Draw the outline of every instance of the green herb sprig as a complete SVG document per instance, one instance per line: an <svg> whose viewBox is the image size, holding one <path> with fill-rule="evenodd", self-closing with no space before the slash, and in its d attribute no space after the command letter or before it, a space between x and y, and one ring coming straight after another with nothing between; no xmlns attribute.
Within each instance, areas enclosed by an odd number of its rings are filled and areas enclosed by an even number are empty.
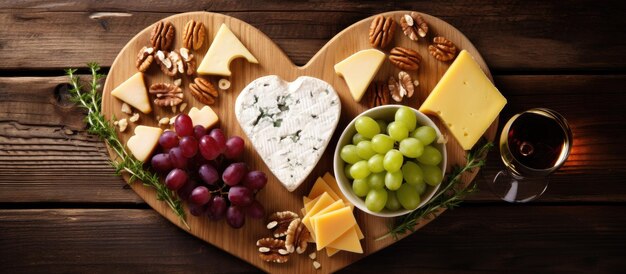
<svg viewBox="0 0 626 274"><path fill-rule="evenodd" d="M430 219L437 216L437 212L441 209L452 209L460 205L464 198L469 194L477 191L478 189L475 183L465 188L461 187L457 187L462 181L460 180L463 174L471 171L475 168L481 167L485 165L485 157L488 151L493 147L493 143L489 142L476 150L470 151L466 156L466 164L462 167L455 167L442 183L442 187L438 190L427 204L403 217L397 222L389 225L389 231L384 235L376 239L376 241L384 239L391 236L395 241L404 234L415 231L416 225L423 219Z"/></svg>
<svg viewBox="0 0 626 274"><path fill-rule="evenodd" d="M89 84L87 91L83 91L83 86L81 85L79 77L75 75L76 69L67 69L66 74L70 79L71 88L69 89L70 99L80 107L87 111L85 119L88 133L95 135L103 139L106 143L117 155L117 159L109 162L115 168L117 176L125 173L130 175L129 184L138 180L142 181L145 186L151 187L156 190L157 199L166 203L179 218L181 223L188 229L190 228L186 221L186 216L182 203L178 197L161 182L156 174L144 168L142 162L136 159L125 150L123 145L117 136L115 128L104 116L101 109L102 95L99 91L101 87L100 82L107 75L98 73L100 69L98 63L93 62L88 64L92 78Z"/></svg>

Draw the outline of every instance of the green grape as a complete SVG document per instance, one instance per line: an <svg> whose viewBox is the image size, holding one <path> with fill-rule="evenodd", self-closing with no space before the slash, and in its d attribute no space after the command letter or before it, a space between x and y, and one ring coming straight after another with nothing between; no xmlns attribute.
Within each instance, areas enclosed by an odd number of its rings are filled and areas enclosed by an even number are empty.
<svg viewBox="0 0 626 274"><path fill-rule="evenodd" d="M410 210L416 209L420 202L420 197L418 193L414 187L408 184L404 184L397 190L396 195L399 202L405 209Z"/></svg>
<svg viewBox="0 0 626 274"><path fill-rule="evenodd" d="M362 179L367 177L370 173L370 171L367 166L367 161L363 160L362 160L353 164L351 168L350 167L350 172L351 176L355 179Z"/></svg>
<svg viewBox="0 0 626 274"><path fill-rule="evenodd" d="M409 132L406 125L402 122L393 122L388 125L388 126L387 130L391 138L396 141L400 141L408 137Z"/></svg>
<svg viewBox="0 0 626 274"><path fill-rule="evenodd" d="M365 197L369 191L370 189L369 185L368 184L367 179L355 179L352 183L352 189L356 196L361 197Z"/></svg>
<svg viewBox="0 0 626 274"><path fill-rule="evenodd" d="M402 153L395 149L390 149L385 155L383 162L384 169L388 171L389 172L394 172L399 170L402 166L404 158L403 157Z"/></svg>
<svg viewBox="0 0 626 274"><path fill-rule="evenodd" d="M413 137L420 140L424 146L431 144L436 138L437 137L435 129L429 126L422 126L418 128L412 133L412 137Z"/></svg>
<svg viewBox="0 0 626 274"><path fill-rule="evenodd" d="M350 170L352 166L351 164L348 164L344 166L344 173L347 178L353 180L351 179L355 179L351 176L350 171Z"/></svg>
<svg viewBox="0 0 626 274"><path fill-rule="evenodd" d="M438 165L442 160L442 155L440 151L434 147L432 146L425 146L423 152L421 156L417 158L418 162L419 162L425 165Z"/></svg>
<svg viewBox="0 0 626 274"><path fill-rule="evenodd" d="M414 162L410 161L407 161L403 166L401 170L402 170L402 174L404 179L408 184L413 185L423 184L424 183L423 172L420 166Z"/></svg>
<svg viewBox="0 0 626 274"><path fill-rule="evenodd" d="M388 196L387 191L381 188L382 189L371 189L368 193L365 200L365 204L368 210L375 212L379 212L380 211L385 207L387 200Z"/></svg>
<svg viewBox="0 0 626 274"><path fill-rule="evenodd" d="M387 133L387 129L388 123L386 121L382 120L378 119L380 120L376 120L376 121L378 124L381 131L380 133L382 134L386 134Z"/></svg>
<svg viewBox="0 0 626 274"><path fill-rule="evenodd" d="M359 157L365 160L369 159L377 153L372 149L372 145L370 141L362 141L357 144L356 152Z"/></svg>
<svg viewBox="0 0 626 274"><path fill-rule="evenodd" d="M403 179L403 173L400 171L397 171L393 172L387 172L385 176L385 186L390 190L396 190L402 185Z"/></svg>
<svg viewBox="0 0 626 274"><path fill-rule="evenodd" d="M416 127L417 121L416 115L414 111L408 107L404 106L403 106L396 111L395 116L395 121L399 121L404 123L407 127L409 132L414 131Z"/></svg>
<svg viewBox="0 0 626 274"><path fill-rule="evenodd" d="M405 156L409 158L416 158L422 155L424 148L423 144L418 139L409 137L401 141L400 142L399 147L399 151Z"/></svg>
<svg viewBox="0 0 626 274"><path fill-rule="evenodd" d="M381 172L382 173L376 173L372 174L367 178L369 187L372 189L382 189L385 185L385 174Z"/></svg>
<svg viewBox="0 0 626 274"><path fill-rule="evenodd" d="M361 160L362 160L358 155L357 151L357 147L354 145L347 145L341 148L340 155L341 159L347 163L352 164L353 164Z"/></svg>
<svg viewBox="0 0 626 274"><path fill-rule="evenodd" d="M394 191L387 190L388 196L387 201L385 207L386 208L391 211L396 211L400 209L401 207L401 205L398 200L396 192Z"/></svg>
<svg viewBox="0 0 626 274"><path fill-rule="evenodd" d="M369 168L371 172L376 173L384 171L383 160L384 160L384 156L380 154L374 154L368 161L368 168Z"/></svg>
<svg viewBox="0 0 626 274"><path fill-rule="evenodd" d="M443 176L442 171L438 166L422 165L421 167L423 171L424 176L424 180L428 185L435 186L441 183Z"/></svg>
<svg viewBox="0 0 626 274"><path fill-rule="evenodd" d="M423 182L418 184L415 186L416 191L417 190L418 195L423 195L426 189L426 183Z"/></svg>
<svg viewBox="0 0 626 274"><path fill-rule="evenodd" d="M375 135L380 133L380 129L378 123L373 119L369 117L365 116L362 116L357 119L355 123L355 127L358 133L367 138L371 138Z"/></svg>
<svg viewBox="0 0 626 274"><path fill-rule="evenodd" d="M366 138L362 135L358 133L356 133L352 138L352 143L353 145L357 145L358 143L362 141L368 140L370 140Z"/></svg>
<svg viewBox="0 0 626 274"><path fill-rule="evenodd" d="M390 137L388 135L382 134L378 134L373 137L371 141L372 145L372 149L376 152L380 154L384 154L386 153L393 148L394 144L394 140Z"/></svg>

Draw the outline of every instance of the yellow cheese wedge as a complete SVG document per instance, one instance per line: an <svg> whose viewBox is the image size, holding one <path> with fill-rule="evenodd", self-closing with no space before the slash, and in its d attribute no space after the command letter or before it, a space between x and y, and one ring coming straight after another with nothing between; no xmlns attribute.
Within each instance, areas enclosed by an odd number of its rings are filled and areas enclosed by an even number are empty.
<svg viewBox="0 0 626 274"><path fill-rule="evenodd" d="M470 150L476 143L497 117L507 101L493 84L468 52L463 50L449 68L420 108L421 112L438 116L462 147L466 150Z"/></svg>
<svg viewBox="0 0 626 274"><path fill-rule="evenodd" d="M121 100L137 109L142 112L147 114L152 111L150 104L146 87L144 81L142 72L138 72L132 76L114 89L111 93L111 95Z"/></svg>
<svg viewBox="0 0 626 274"><path fill-rule="evenodd" d="M311 200L304 205L304 208L307 213L308 213L311 209L316 203L319 199L320 199L321 195L320 196L312 200Z"/></svg>
<svg viewBox="0 0 626 274"><path fill-rule="evenodd" d="M337 194L338 198L344 201L346 205L348 205L353 209L354 209L354 205L348 200L338 186L338 184L336 180L330 173L326 172L326 173L323 177L323 179L332 190Z"/></svg>
<svg viewBox="0 0 626 274"><path fill-rule="evenodd" d="M227 26L222 23L212 43L197 70L198 74L201 74L230 76L231 72L229 68L231 61L237 58L245 58L248 62L257 64L258 61Z"/></svg>
<svg viewBox="0 0 626 274"><path fill-rule="evenodd" d="M332 247L327 247L326 249L326 253L328 257L330 257L334 255L340 251L339 249L331 248Z"/></svg>
<svg viewBox="0 0 626 274"><path fill-rule="evenodd" d="M327 184L327 182L320 177L318 177L310 192L309 193L308 197L313 198L315 198L319 196L325 192L329 194L334 200L341 200L340 196Z"/></svg>
<svg viewBox="0 0 626 274"><path fill-rule="evenodd" d="M352 210L348 207L344 207L344 208L330 212L325 214L312 217L311 218L315 220L315 233L317 249L318 251L325 247L337 239L356 224L356 220L353 215Z"/></svg>
<svg viewBox="0 0 626 274"><path fill-rule="evenodd" d="M329 244L326 248L332 248L351 252L356 253L364 253L358 237L355 226L347 231L334 241Z"/></svg>
<svg viewBox="0 0 626 274"><path fill-rule="evenodd" d="M134 135L129 138L126 145L129 149L135 158L140 161L145 162L151 155L158 143L159 138L162 133L162 129L155 127L151 127L139 125L134 130Z"/></svg>
<svg viewBox="0 0 626 274"><path fill-rule="evenodd" d="M385 58L385 53L375 49L365 49L367 50L362 50L352 55L338 63L334 65L335 72L345 80L350 91L355 101L359 102L363 96L369 85L381 66Z"/></svg>
<svg viewBox="0 0 626 274"><path fill-rule="evenodd" d="M320 211L335 202L329 194L325 193L321 195L317 201L310 210L308 210L306 215L302 218L302 222L309 231L314 232L314 230L313 230L310 222L310 218L315 215ZM315 238L315 235L312 233L312 238L316 239Z"/></svg>
<svg viewBox="0 0 626 274"><path fill-rule="evenodd" d="M346 207L342 200L338 200L316 213L315 215L311 216L312 217L325 214L342 208ZM312 229L311 231L315 231L315 226L314 222L311 221L311 225Z"/></svg>
<svg viewBox="0 0 626 274"><path fill-rule="evenodd" d="M188 114L192 121L194 126L201 125L207 129L208 129L214 126L218 123L219 119L216 113L208 106L204 106L201 110L195 107L191 108Z"/></svg>

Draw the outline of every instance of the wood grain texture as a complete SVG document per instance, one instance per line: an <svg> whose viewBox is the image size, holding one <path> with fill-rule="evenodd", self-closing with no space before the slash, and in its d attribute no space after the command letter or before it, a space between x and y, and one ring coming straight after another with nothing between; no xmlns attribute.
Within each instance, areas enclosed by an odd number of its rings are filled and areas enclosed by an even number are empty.
<svg viewBox="0 0 626 274"><path fill-rule="evenodd" d="M123 1L50 1L40 0L17 1L3 0L0 4L0 26L0 47L4 52L28 52L29 54L3 54L4 60L0 64L1 70L27 68L46 69L84 66L87 61L98 60L104 66L109 66L121 47L146 25L175 13L202 10L223 13L245 21L258 28L279 45L296 64L303 65L331 38L347 26L373 14L394 10L418 10L441 18L456 26L476 43L492 69L512 71L546 70L572 71L617 69L623 71L626 67L625 39L621 39L626 23L622 18L626 10L626 4L618 0L600 4L591 0L579 0L564 4L558 0L546 1L503 2L494 0L460 1L364 1L357 4L347 1L251 1L153 1L147 2ZM59 55L63 58L47 58Z"/></svg>
<svg viewBox="0 0 626 274"><path fill-rule="evenodd" d="M623 248L626 241L624 206L538 206L528 205L506 206L495 205L467 207L448 212L413 235L344 269L341 273L401 273L418 271L428 273L457 273L461 270L470 273L547 272L614 273L626 267ZM172 225L152 210L125 209L34 209L30 210L0 210L0 263L6 273L134 273L138 272L161 273L248 273L256 271L254 267L196 239Z"/></svg>
<svg viewBox="0 0 626 274"><path fill-rule="evenodd" d="M230 67L232 73L230 90L222 93L215 105L211 106L220 119L220 126L228 136L233 135L242 136L246 142L244 160L251 170L260 170L270 175L270 171L257 154L237 122L233 111L235 98L247 84L260 76L277 75L287 81L293 81L299 76L310 76L324 80L334 87L341 100L341 117L335 133L322 158L309 177L296 191L289 193L274 176L268 176L268 185L256 197L265 207L267 212L290 210L298 213L303 206L301 197L306 194L317 177L332 170L332 156L337 139L349 121L369 107L354 101L344 80L337 75L332 66L358 51L371 48L367 36L372 17L358 22L344 30L332 39L305 66L297 67L288 58L268 37L250 25L238 19L215 13L197 12L180 14L163 19L172 23L177 30L173 48L179 48L182 43L182 30L186 22L191 19L204 23L209 38L214 37L222 23L227 25L258 60L260 64L250 64L241 59L235 60ZM287 264L269 264L260 260L256 251L245 247L268 233L262 222L249 222L240 230L230 229L225 222L209 222L206 217L200 218L188 216L190 233L266 271L287 273L312 271L310 259L305 256L293 256ZM148 43L152 28L149 26L133 38L120 52L113 64L103 89L102 110L106 118L125 116L121 111L121 102L110 95L112 90L137 72L135 61L137 52ZM361 258L393 243L392 239L373 241L387 232L388 219L373 217L359 211L356 216L365 236L363 243L364 254L350 254L344 251L332 257L319 256L318 261L324 265L322 272L333 272ZM448 68L449 63L442 63L429 56L426 43L415 43L398 31L395 36L393 45L415 49L424 57L418 72L411 73L413 78L419 79L420 84L414 96L404 103L417 108ZM461 49L467 49L490 77L488 69L477 51L465 36L452 26L437 18L424 14L431 32L445 36ZM167 205L157 200L153 190L140 184L132 184L133 189L153 208L174 223L184 228ZM448 167L464 164L465 153L452 137L447 145ZM174 117L170 108L160 108L153 105L153 112L147 115L141 114L140 125L157 126L158 117ZM155 83L170 82L171 78L154 68L143 75L147 87ZM384 62L374 80L383 81L400 71L389 62ZM132 136L134 125L130 125L126 132L117 134L123 144ZM185 100L190 106L203 107L187 90ZM195 52L196 58L201 61L209 46L206 42L203 47ZM497 119L485 135L492 139L495 134ZM394 17L397 22L406 11L383 14ZM465 183L469 183L475 174L469 174L463 178ZM192 80L184 76L182 87L186 90L186 84ZM427 220L420 222L419 227L427 224ZM446 130L439 125L445 135ZM220 78L212 77L213 82Z"/></svg>

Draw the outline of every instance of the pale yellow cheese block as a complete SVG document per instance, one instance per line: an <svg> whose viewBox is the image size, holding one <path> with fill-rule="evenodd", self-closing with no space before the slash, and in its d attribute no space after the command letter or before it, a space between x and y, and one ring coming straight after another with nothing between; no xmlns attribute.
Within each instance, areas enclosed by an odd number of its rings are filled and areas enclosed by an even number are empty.
<svg viewBox="0 0 626 274"><path fill-rule="evenodd" d="M207 75L215 75L230 76L231 72L229 68L231 61L237 58L245 58L248 62L257 64L259 62L235 35L225 24L222 24L219 29L211 45L197 70L198 74Z"/></svg>
<svg viewBox="0 0 626 274"><path fill-rule="evenodd" d="M201 110L195 107L191 108L187 115L191 118L193 126L201 125L207 129L211 128L216 125L219 121L217 114L208 106L204 106Z"/></svg>
<svg viewBox="0 0 626 274"><path fill-rule="evenodd" d="M156 147L158 143L159 138L163 132L161 128L139 125L134 130L134 135L129 138L126 145L134 157L138 160L144 162L149 158Z"/></svg>
<svg viewBox="0 0 626 274"><path fill-rule="evenodd" d="M470 150L498 116L507 101L493 84L468 52L463 50L449 68L420 108L421 112L438 116L462 147L466 150Z"/></svg>
<svg viewBox="0 0 626 274"><path fill-rule="evenodd" d="M374 49L366 49L355 53L338 63L334 65L335 72L340 76L344 78L354 100L358 102L360 101L372 80L380 68L386 56L384 52Z"/></svg>
<svg viewBox="0 0 626 274"><path fill-rule="evenodd" d="M350 229L356 224L356 220L353 215L352 210L348 207L344 207L344 208L327 213L322 215L318 215L310 218L316 223L315 228L316 243L318 251L324 248Z"/></svg>
<svg viewBox="0 0 626 274"><path fill-rule="evenodd" d="M121 84L111 91L111 95L119 99L142 112L147 114L151 113L152 109L149 101L148 94L144 81L142 72L137 72Z"/></svg>

